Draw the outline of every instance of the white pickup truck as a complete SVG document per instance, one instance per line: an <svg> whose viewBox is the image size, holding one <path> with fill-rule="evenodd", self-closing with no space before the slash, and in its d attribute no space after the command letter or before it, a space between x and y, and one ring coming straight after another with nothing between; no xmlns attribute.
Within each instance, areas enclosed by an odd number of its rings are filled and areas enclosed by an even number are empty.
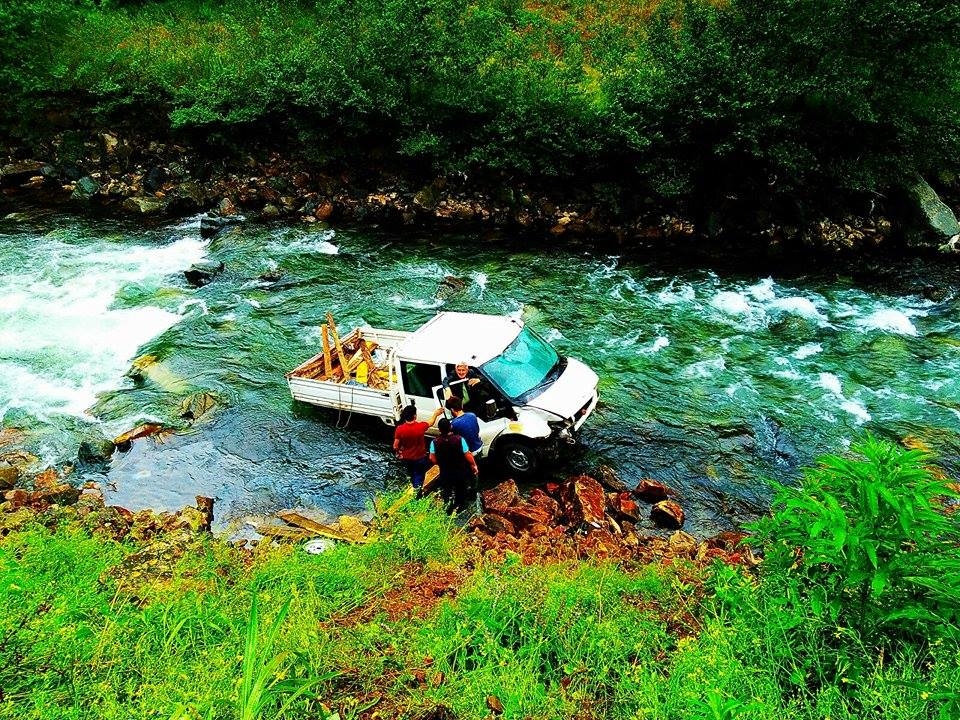
<svg viewBox="0 0 960 720"><path fill-rule="evenodd" d="M482 382L468 387L469 408L477 414L486 455L498 458L513 475L527 475L535 469L540 458L554 454L562 443L573 443L576 434L598 403L598 375L579 360L564 357L520 320L508 317L471 313L441 312L413 333L365 327L355 329L343 338L340 350L345 355L347 372L335 368L337 348L329 348L286 374L293 399L314 405L378 417L394 426L404 405L415 404L419 420L429 420L444 398L443 380L459 362L466 362L479 373ZM362 364L359 381L351 370Z"/></svg>

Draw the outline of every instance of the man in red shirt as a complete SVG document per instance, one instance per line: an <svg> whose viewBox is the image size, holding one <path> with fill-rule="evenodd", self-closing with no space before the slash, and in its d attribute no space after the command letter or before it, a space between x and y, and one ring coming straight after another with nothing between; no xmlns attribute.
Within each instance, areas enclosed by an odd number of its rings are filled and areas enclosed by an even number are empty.
<svg viewBox="0 0 960 720"><path fill-rule="evenodd" d="M401 410L400 421L395 430L393 446L396 455L408 472L414 489L420 490L423 484L425 474L429 466L426 444L424 437L426 431L443 411L438 408L430 422L416 421L417 413L415 405L408 405Z"/></svg>

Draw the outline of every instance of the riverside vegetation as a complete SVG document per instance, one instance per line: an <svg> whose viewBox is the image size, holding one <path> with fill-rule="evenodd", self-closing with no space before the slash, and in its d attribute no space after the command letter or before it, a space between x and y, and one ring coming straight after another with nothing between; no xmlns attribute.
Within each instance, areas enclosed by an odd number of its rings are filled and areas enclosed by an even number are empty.
<svg viewBox="0 0 960 720"><path fill-rule="evenodd" d="M637 207L681 205L700 230L737 215L738 202L792 225L828 210L870 214L872 208L895 200L895 190L921 175L951 194L960 149L960 6L954 2L747 0L573 0L534 2L521 0L301 1L280 4L249 0L20 0L0 8L0 83L5 87L2 126L13 141L42 144L56 129L119 125L162 138L169 130L215 155L235 153L253 138L317 161L393 163L407 174L522 177L564 186L573 181L616 212L637 213ZM59 139L61 159L70 156L71 136Z"/></svg>
<svg viewBox="0 0 960 720"><path fill-rule="evenodd" d="M580 562L483 551L430 499L393 505L378 517L378 540L363 546L338 546L316 557L295 546L262 544L250 553L203 533L163 573L134 571L144 541L112 539L110 527L57 512L0 514L0 717L313 718L636 718L679 719L762 718L863 718L949 720L960 712L960 532L953 514L960 496L923 452L864 437L848 455L825 457L806 472L798 488L779 487L770 517L756 524L753 542L766 556L753 574L719 562L642 563L585 557Z"/></svg>

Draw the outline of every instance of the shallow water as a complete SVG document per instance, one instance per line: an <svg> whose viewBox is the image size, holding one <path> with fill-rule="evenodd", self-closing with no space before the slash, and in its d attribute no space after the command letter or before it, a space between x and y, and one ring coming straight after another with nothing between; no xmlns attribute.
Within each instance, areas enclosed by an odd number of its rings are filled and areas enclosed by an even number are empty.
<svg viewBox="0 0 960 720"><path fill-rule="evenodd" d="M769 499L768 479L790 481L819 454L841 450L863 430L897 438L914 435L940 454L939 461L955 474L960 467L960 275L955 268L912 266L911 273L929 273L945 298L933 303L896 281L882 284L833 275L776 274L775 270L688 269L668 259L486 242L478 236L398 238L373 231L333 230L312 226L239 226L211 241L200 239L198 218L149 230L48 214L0 222L0 408L5 426L27 428L30 448L48 465L73 461L81 438L97 430L110 438L142 422L161 422L185 429L169 438L138 440L106 468L79 468L77 478L95 477L107 483L109 501L129 507L179 508L199 494L217 497L217 522L298 505L335 514L365 510L373 493L405 481L389 452L389 429L374 421L292 404L282 374L317 351L320 325L329 309L343 330L362 324L412 330L443 308L521 316L559 349L588 363L601 375L601 405L584 429L580 446L551 472L562 475L609 465L629 484L654 476L675 488L690 517L689 528L701 534L725 529L762 511ZM203 259L225 262L226 271L204 288L188 287L181 271ZM189 425L180 416L182 402L200 391L215 396L218 408ZM437 285L446 274L467 280L464 290L438 300ZM135 356L155 355L141 383L125 376ZM267 271L281 276L275 282L259 279Z"/></svg>

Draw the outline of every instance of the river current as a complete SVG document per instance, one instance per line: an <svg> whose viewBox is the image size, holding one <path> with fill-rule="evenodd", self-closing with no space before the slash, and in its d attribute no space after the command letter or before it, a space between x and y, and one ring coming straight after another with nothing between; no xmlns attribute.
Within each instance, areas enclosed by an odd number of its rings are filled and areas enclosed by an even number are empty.
<svg viewBox="0 0 960 720"><path fill-rule="evenodd" d="M479 236L392 235L372 230L336 230L315 225L239 225L211 240L201 239L199 217L151 229L44 213L9 216L0 223L0 414L5 428L24 429L21 446L39 457L38 466L73 464L81 440L95 432L111 438L143 422L181 427L181 433L137 440L105 466L78 467L73 480L95 479L106 487L108 502L134 508L176 509L203 495L215 496L218 527L247 516L297 506L335 515L365 511L372 495L406 480L389 453L390 430L378 422L292 403L283 374L318 351L320 325L330 310L343 332L359 324L412 330L443 309L519 316L562 351L588 363L600 376L601 401L575 449L548 473L560 476L611 466L628 485L650 476L675 488L697 534L727 529L764 511L770 496L769 481L792 482L819 454L842 451L864 431L896 439L913 438L938 454L937 461L956 477L960 464L960 273L957 268L910 266L937 290L926 297L908 283L859 281L837 273L802 273L799 268L750 270L684 266L668 258L487 241ZM223 262L226 270L205 287L190 287L182 272L199 261ZM183 420L183 402L207 392L216 406L193 422ZM465 280L463 291L436 293L445 275ZM139 381L129 376L133 360L152 356Z"/></svg>

